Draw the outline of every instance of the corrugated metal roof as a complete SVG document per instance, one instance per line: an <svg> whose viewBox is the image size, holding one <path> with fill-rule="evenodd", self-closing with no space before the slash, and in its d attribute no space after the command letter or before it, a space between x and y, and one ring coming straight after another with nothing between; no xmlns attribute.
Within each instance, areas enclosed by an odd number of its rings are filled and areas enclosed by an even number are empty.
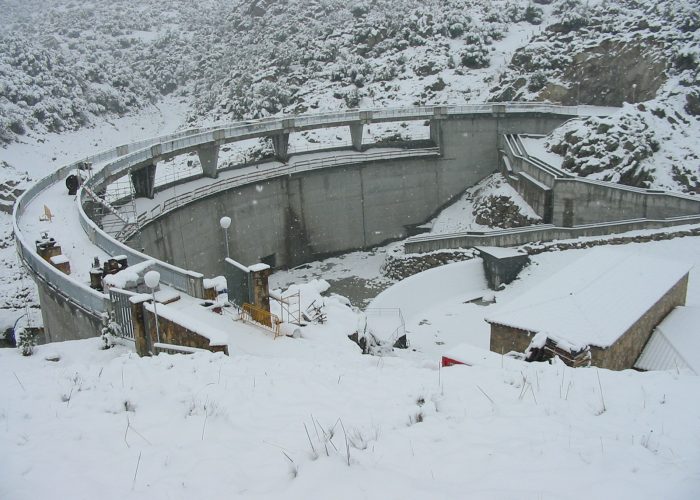
<svg viewBox="0 0 700 500"><path fill-rule="evenodd" d="M700 375L700 307L676 307L656 329L635 364L635 368L645 370L679 370L686 369Z"/></svg>

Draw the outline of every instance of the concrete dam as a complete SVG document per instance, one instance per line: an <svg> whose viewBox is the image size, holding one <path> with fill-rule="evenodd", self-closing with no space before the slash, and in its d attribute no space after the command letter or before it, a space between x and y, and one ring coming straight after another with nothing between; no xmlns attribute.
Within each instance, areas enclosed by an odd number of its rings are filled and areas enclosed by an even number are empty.
<svg viewBox="0 0 700 500"><path fill-rule="evenodd" d="M565 107L535 103L514 103L351 111L238 123L209 129L196 129L114 148L63 167L32 186L16 204L13 216L18 253L38 285L47 340L63 340L98 335L105 325L116 324L128 340L132 316L117 287L107 290L90 286L90 262L41 256L38 242L45 227L35 222L37 211L48 199L62 204L66 222L81 229L60 242L66 248L80 248L76 255L95 255L104 260L125 261L136 270L157 269L163 285L194 299L205 299L208 278L226 274L230 291L251 278L226 272L225 254L245 266L261 263L274 267L293 266L332 254L367 248L402 238L487 175L500 170L547 223L515 235L473 233L435 237L420 235L407 239L406 250L419 251L478 244L518 245L523 239L561 238L562 231L619 231L637 227L679 224L700 219L700 202L693 197L654 192L576 179L529 156L518 141L519 134L547 134L570 118L606 112L592 108ZM289 153L290 133L340 127L349 129L352 146L339 151L318 143L318 149L298 154ZM363 131L369 124L416 122L429 129L429 137L404 143L363 143ZM266 161L219 166L219 153L227 144L256 138L268 138L274 147L274 156ZM201 172L165 186L156 184L156 172L162 162L193 152L199 156ZM126 178L137 200L150 200L131 218L105 198L111 184ZM66 178L87 171L74 199L65 195ZM231 225L222 236L221 217L231 217ZM66 273L65 261L70 261L70 274Z"/></svg>

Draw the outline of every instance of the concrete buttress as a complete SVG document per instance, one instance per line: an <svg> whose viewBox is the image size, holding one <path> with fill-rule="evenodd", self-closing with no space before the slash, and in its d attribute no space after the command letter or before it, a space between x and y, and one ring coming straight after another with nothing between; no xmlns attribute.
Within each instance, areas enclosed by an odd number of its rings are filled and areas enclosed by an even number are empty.
<svg viewBox="0 0 700 500"><path fill-rule="evenodd" d="M131 180L134 187L135 195L137 197L153 199L154 197L155 180L156 168L156 164L154 163L133 171L130 174Z"/></svg>
<svg viewBox="0 0 700 500"><path fill-rule="evenodd" d="M219 146L215 144L210 144L199 147L197 151L204 176L210 178L217 178L218 174L217 168L218 166Z"/></svg>

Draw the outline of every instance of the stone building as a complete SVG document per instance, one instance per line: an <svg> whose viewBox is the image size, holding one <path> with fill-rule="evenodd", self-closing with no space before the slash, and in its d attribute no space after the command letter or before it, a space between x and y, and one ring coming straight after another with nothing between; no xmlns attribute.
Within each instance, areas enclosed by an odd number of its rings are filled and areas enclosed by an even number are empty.
<svg viewBox="0 0 700 500"><path fill-rule="evenodd" d="M490 349L500 354L512 351L527 352L529 359L543 359L556 355L572 366L592 365L617 370L632 368L649 339L654 329L674 308L685 304L689 270L691 266L685 263L645 256L618 249L601 247L590 251L583 257L500 308L485 320L491 325Z"/></svg>

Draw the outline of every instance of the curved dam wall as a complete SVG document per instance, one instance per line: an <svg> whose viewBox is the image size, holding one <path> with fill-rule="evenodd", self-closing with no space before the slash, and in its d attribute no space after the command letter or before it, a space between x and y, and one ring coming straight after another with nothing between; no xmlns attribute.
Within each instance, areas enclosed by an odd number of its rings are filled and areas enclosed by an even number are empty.
<svg viewBox="0 0 700 500"><path fill-rule="evenodd" d="M146 253L169 263L210 275L223 274L224 242L218 219L226 214L233 221L228 233L231 257L247 265L263 260L274 267L294 266L332 254L371 247L406 236L408 227L423 223L466 189L497 170L499 137L503 133L548 133L570 117L563 115L532 113L513 115L468 115L431 121L431 137L441 151L439 155L365 162L355 165L328 168L279 177L212 195L170 212L144 226L132 245L141 245Z"/></svg>
<svg viewBox="0 0 700 500"><path fill-rule="evenodd" d="M74 303L66 299L64 293L40 279L35 279L40 301L42 318L46 342L51 342L91 338L100 334L103 324L103 319L97 315L78 306Z"/></svg>

